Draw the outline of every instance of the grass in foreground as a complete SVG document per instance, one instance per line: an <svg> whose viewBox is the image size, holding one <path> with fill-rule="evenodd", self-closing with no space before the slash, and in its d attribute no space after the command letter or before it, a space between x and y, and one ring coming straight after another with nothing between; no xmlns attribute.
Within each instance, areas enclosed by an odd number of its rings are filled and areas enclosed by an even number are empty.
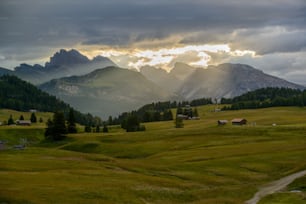
<svg viewBox="0 0 306 204"><path fill-rule="evenodd" d="M175 129L172 121L146 124L147 132L127 133L120 131L114 131L108 134L79 134L70 136L68 140L55 144L49 145L42 143L28 148L22 151L7 150L0 152L0 201L16 203L209 203L242 203L252 197L259 187L264 184L300 170L306 169L306 109L300 108L272 108L268 109L220 112L216 113L212 112L213 106L198 107L202 119L198 121L185 121L184 129ZM223 127L217 127L216 123L218 119L230 119L244 116L249 121L256 122L256 126L233 127L229 124ZM278 124L273 128L272 123Z"/></svg>

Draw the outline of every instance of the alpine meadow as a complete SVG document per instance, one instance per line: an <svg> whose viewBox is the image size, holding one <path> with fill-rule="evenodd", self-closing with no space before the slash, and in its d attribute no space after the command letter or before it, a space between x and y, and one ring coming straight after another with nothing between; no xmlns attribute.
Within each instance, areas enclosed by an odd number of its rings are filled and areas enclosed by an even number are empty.
<svg viewBox="0 0 306 204"><path fill-rule="evenodd" d="M208 0L147 1L143 0L60 0L1 0L0 6L0 204L189 204L301 204L306 203L306 9L306 0L230 0L226 1Z"/></svg>

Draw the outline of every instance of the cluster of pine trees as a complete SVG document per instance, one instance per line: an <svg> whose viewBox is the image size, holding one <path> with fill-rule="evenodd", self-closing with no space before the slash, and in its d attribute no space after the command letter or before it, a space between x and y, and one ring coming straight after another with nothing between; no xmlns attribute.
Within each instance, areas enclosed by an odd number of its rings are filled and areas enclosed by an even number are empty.
<svg viewBox="0 0 306 204"><path fill-rule="evenodd" d="M259 89L242 95L231 99L224 99L226 98L221 99L221 104L231 104L230 106L226 106L221 110L229 110L250 109L263 108L281 106L304 106L306 103L306 90L303 91L295 89L285 88L265 88Z"/></svg>
<svg viewBox="0 0 306 204"><path fill-rule="evenodd" d="M178 112L178 114L185 114L189 116L190 117L198 117L198 114L196 109L192 111L196 111L194 112L188 112L187 114L187 109L184 108L187 106L198 106L203 105L212 104L212 99L210 98L201 98L203 99L198 99L190 101L184 101L180 102L172 101L160 102L148 104L135 111L122 113L122 114L115 118L109 117L108 124L113 125L118 125L124 123L130 115L137 116L139 122L147 122L166 121L170 121L174 119L173 114L171 110L177 108Z"/></svg>
<svg viewBox="0 0 306 204"><path fill-rule="evenodd" d="M7 123L7 125L11 125L15 124L15 121L12 115L11 114L7 121L4 122L5 126ZM32 113L30 117L31 124L32 123L37 123L37 118L35 113ZM21 121L25 120L24 116L22 115L20 115L19 120ZM39 120L40 124L41 122L42 124L43 120L41 117Z"/></svg>
<svg viewBox="0 0 306 204"><path fill-rule="evenodd" d="M122 122L120 126L128 132L134 132L141 131L145 131L145 126L140 124L140 121L137 115L133 114L129 114Z"/></svg>
<svg viewBox="0 0 306 204"><path fill-rule="evenodd" d="M47 123L47 127L45 133L45 135L46 139L47 139L55 141L63 139L67 133L77 133L77 130L75 117L74 110L72 109L70 109L68 119L66 120L63 112L55 112L52 119L48 119Z"/></svg>
<svg viewBox="0 0 306 204"><path fill-rule="evenodd" d="M197 107L193 108L192 107L188 105L184 107L178 107L176 113L178 115L183 115L189 117L187 118L199 117L197 108L195 108Z"/></svg>

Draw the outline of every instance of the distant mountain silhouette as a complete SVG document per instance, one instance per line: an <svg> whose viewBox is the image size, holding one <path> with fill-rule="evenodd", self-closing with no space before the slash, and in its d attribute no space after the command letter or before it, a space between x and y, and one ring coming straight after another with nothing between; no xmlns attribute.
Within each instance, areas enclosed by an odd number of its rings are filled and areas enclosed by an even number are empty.
<svg viewBox="0 0 306 204"><path fill-rule="evenodd" d="M43 90L58 97L82 111L90 112L90 113L101 116L106 117L110 115L116 115L126 111L136 109L145 104L155 101L161 101L173 99L178 99L175 95L167 91L145 78L141 73L116 67L109 67L96 70L88 74L81 76L75 76L52 80L39 86Z"/></svg>
<svg viewBox="0 0 306 204"><path fill-rule="evenodd" d="M216 66L210 66L206 69L195 69L195 71L185 79L178 91L183 97L189 100L203 97L207 97L218 98L225 97L229 98L237 96L247 92L255 90L260 88L271 87L283 87L295 89L303 89L304 87L273 76L267 74L250 66L242 64L231 64L223 64Z"/></svg>
<svg viewBox="0 0 306 204"><path fill-rule="evenodd" d="M20 64L20 65L16 67L14 71L9 73L17 76L21 78L34 84L39 84L48 81L52 79L70 76L77 75L81 75L86 74L100 68L103 68L109 66L115 66L115 64L109 59L105 57L100 56L96 57L92 60L88 59L88 58L77 51L73 49L68 51L61 49L60 51L55 53L50 59L50 61L45 63L45 66L37 65ZM0 71L0 75L4 70Z"/></svg>
<svg viewBox="0 0 306 204"><path fill-rule="evenodd" d="M51 57L49 61L44 66L38 65L34 65L22 64L13 71L6 69L0 67L0 75L9 74L18 76L23 79L31 82L35 84L41 84L40 88L58 97L82 111L87 112L101 116L116 115L124 111L130 111L148 103L167 100L191 100L201 98L231 98L260 88L273 87L282 87L296 89L304 89L304 87L267 74L248 65L242 64L223 64L216 66L210 66L205 69L201 68L196 68L181 62L175 63L174 67L169 73L164 70L148 66L142 67L139 72L116 67L112 61L106 57L98 56L91 60L74 49L68 51L62 49Z"/></svg>

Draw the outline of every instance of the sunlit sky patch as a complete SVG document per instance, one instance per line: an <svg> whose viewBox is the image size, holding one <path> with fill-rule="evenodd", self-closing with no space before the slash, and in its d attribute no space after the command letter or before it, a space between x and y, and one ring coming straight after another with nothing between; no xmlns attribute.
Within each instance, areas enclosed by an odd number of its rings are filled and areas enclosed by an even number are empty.
<svg viewBox="0 0 306 204"><path fill-rule="evenodd" d="M184 56L184 62L193 66L200 67L207 67L210 63L212 57L209 55L213 53L216 54L241 57L245 55L250 55L253 57L257 56L255 51L247 50L242 51L240 50L234 50L233 52L228 44L217 44L215 45L188 45L176 47L169 48L155 49L132 49L126 50L120 49L114 50L116 49L105 50L101 51L100 55L103 56L108 57L120 66L124 67L133 68L138 70L144 66L152 66L166 69L168 72L172 67L175 62L179 62L181 57Z"/></svg>

